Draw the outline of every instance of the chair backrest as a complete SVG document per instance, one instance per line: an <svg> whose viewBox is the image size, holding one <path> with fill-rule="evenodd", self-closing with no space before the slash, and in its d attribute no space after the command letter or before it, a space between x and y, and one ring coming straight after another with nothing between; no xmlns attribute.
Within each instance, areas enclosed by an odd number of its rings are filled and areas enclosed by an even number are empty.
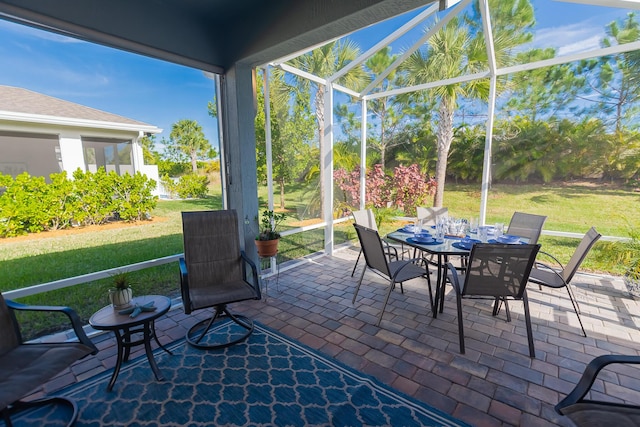
<svg viewBox="0 0 640 427"><path fill-rule="evenodd" d="M354 211L352 212L354 219L355 223L376 231L378 230L376 221L374 213L371 209L363 209L365 210Z"/></svg>
<svg viewBox="0 0 640 427"><path fill-rule="evenodd" d="M526 244L518 245L478 243L472 247L465 276L465 283L462 292L463 296L510 297L521 299L537 254L540 248L539 244Z"/></svg>
<svg viewBox="0 0 640 427"><path fill-rule="evenodd" d="M182 212L184 251L184 256L189 275L188 282L190 288L206 288L223 285L225 283L243 279L243 264L240 253L240 245L237 215L235 210L222 210L220 211L204 211Z"/></svg>
<svg viewBox="0 0 640 427"><path fill-rule="evenodd" d="M598 241L601 236L593 226L587 233L586 233L567 264L562 271L561 274L566 284L570 282L593 245Z"/></svg>
<svg viewBox="0 0 640 427"><path fill-rule="evenodd" d="M422 207L418 206L417 209L417 216L418 220L420 220L422 225L436 225L438 218L444 217L448 217L448 208L444 207Z"/></svg>
<svg viewBox="0 0 640 427"><path fill-rule="evenodd" d="M383 244L377 231L373 229L365 227L359 224L354 224L360 243L362 251L364 255L367 266L389 277L391 277Z"/></svg>
<svg viewBox="0 0 640 427"><path fill-rule="evenodd" d="M525 213L519 212L515 212L511 219L507 230L507 234L523 237L528 239L528 243L533 244L537 243L543 227L543 225L547 217L539 215Z"/></svg>
<svg viewBox="0 0 640 427"><path fill-rule="evenodd" d="M16 324L14 323L14 319L7 306L4 298L0 292L0 357L19 346L20 342L20 338L16 331Z"/></svg>

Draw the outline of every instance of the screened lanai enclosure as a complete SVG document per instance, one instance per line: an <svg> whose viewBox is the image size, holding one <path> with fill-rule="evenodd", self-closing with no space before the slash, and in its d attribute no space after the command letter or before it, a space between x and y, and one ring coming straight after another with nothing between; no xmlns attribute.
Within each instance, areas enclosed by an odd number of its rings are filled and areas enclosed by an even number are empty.
<svg viewBox="0 0 640 427"><path fill-rule="evenodd" d="M544 184L553 180L582 179L636 181L640 165L636 112L640 88L632 71L639 58L640 36L634 2L575 2L537 1L475 2L468 0L447 4L433 4L363 30L261 66L262 102L264 134L258 131L259 163L263 162L271 209L296 206L294 214L301 220L313 218L330 233L331 223L320 218L339 218L366 206L393 206L413 217L416 204L446 205L445 181L477 183L481 198L478 214L483 224L486 219L492 182ZM302 181L316 197L300 207L295 187ZM313 169L315 179L300 178ZM600 16L600 27L593 16Z"/></svg>
<svg viewBox="0 0 640 427"><path fill-rule="evenodd" d="M369 205L394 207L402 215L411 216L417 204L446 205L445 183L458 181L476 184L481 197L477 212L482 222L486 221L492 182L539 183L564 179L593 179L631 181L638 178L638 142L635 115L640 88L637 73L640 45L635 0L580 1L530 0L488 1L364 0L357 2L299 0L187 2L177 0L109 3L69 0L54 5L29 0L0 1L1 18L199 69L216 78L224 206L238 210L245 247L253 253L260 183L267 183L268 208L283 208L300 220L286 235L315 228L323 230L323 250L333 253L335 224L351 210Z"/></svg>

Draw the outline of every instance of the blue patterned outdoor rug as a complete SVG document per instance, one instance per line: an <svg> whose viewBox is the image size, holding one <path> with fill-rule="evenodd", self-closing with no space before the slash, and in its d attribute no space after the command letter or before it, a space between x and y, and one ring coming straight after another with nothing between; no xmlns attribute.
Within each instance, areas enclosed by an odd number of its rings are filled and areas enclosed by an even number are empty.
<svg viewBox="0 0 640 427"><path fill-rule="evenodd" d="M164 382L157 382L144 356L124 364L112 392L105 391L112 370L72 386L58 393L76 400L79 410L78 427L95 426L342 426L466 426L466 424L384 385L372 377L362 374L268 328L256 323L255 331L246 342L221 350L201 350L190 347L183 339L168 346L174 356L161 351L155 351L156 361L165 378ZM44 417L48 422L56 415L42 411L21 419L14 425L42 425Z"/></svg>

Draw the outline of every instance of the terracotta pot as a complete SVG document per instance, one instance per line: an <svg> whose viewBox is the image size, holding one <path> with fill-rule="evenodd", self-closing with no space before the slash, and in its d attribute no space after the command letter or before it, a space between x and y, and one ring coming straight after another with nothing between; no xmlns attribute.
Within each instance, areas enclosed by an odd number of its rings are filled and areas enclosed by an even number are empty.
<svg viewBox="0 0 640 427"><path fill-rule="evenodd" d="M255 240L255 242L259 256L264 258L269 257L275 256L278 251L278 247L279 239L272 240Z"/></svg>
<svg viewBox="0 0 640 427"><path fill-rule="evenodd" d="M121 309L126 307L130 305L130 302L132 298L132 288L122 289L117 289L111 288L113 289L109 289L109 298L112 305L114 309Z"/></svg>

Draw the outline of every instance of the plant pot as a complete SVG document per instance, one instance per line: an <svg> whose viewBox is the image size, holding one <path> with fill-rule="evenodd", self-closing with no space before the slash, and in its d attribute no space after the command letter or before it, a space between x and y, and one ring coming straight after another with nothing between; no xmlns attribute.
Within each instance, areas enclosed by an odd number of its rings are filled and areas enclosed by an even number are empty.
<svg viewBox="0 0 640 427"><path fill-rule="evenodd" d="M273 240L255 240L255 242L259 256L264 258L268 257L272 257L276 255L278 251L278 247L279 239L275 239Z"/></svg>
<svg viewBox="0 0 640 427"><path fill-rule="evenodd" d="M122 289L118 289L110 288L109 291L109 298L112 305L115 310L118 310L129 306L132 298L132 288Z"/></svg>

